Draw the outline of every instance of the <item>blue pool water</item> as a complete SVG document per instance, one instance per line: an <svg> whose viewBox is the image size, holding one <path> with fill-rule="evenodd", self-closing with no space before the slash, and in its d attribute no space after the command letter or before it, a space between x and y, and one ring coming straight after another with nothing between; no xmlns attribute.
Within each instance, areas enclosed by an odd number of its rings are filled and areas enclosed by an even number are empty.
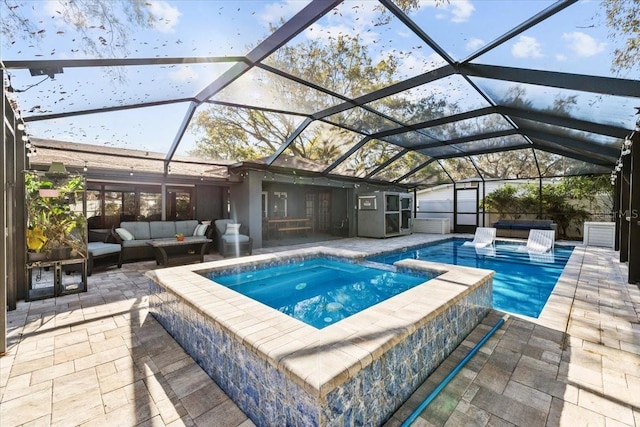
<svg viewBox="0 0 640 427"><path fill-rule="evenodd" d="M369 258L370 261L391 264L399 260L408 258L494 270L493 295L494 308L504 311L537 318L544 307L573 250L574 247L556 246L552 254L533 255L517 251L518 244L497 241L495 251L489 249L477 251L471 246L461 246L465 240L459 239L452 239L402 251L398 251Z"/></svg>
<svg viewBox="0 0 640 427"><path fill-rule="evenodd" d="M208 277L216 282L317 328L321 329L424 282L431 277L397 273L386 269L372 268L357 264L318 258L285 265L264 268L259 270L218 276L209 273Z"/></svg>

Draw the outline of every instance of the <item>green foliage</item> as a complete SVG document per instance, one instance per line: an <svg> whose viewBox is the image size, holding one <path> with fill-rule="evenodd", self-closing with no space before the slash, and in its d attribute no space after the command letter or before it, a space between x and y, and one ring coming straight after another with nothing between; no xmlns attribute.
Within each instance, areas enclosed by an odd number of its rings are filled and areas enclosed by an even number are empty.
<svg viewBox="0 0 640 427"><path fill-rule="evenodd" d="M71 205L80 199L84 186L84 180L82 176L72 176L67 179L51 180L34 172L27 172L25 176L25 184L28 225L28 243L29 249L35 248L37 242L33 241L33 246L29 242L30 238L38 238L42 243L38 249L43 251L62 246L69 246L80 254L84 256L84 232L86 224L86 220L83 214L73 210ZM38 190L56 188L59 192L58 197L40 197Z"/></svg>
<svg viewBox="0 0 640 427"><path fill-rule="evenodd" d="M632 72L640 72L640 0L603 0L601 3L606 15L606 20L609 31L609 38L614 41L621 41L623 47L614 49L614 57L612 63L612 71L617 72L627 71Z"/></svg>
<svg viewBox="0 0 640 427"><path fill-rule="evenodd" d="M607 201L612 199L612 190L607 176L577 176L564 178L557 183L551 184L543 184L541 188L536 184L529 184L518 187L508 184L492 192L485 197L485 210L492 212L497 212L501 218L510 218L517 219L525 215L534 215L542 219L551 219L558 224L559 234L563 237L567 238L571 231L579 231L583 222L590 218L594 204L605 210L613 205L607 205ZM605 206L601 206L604 200ZM570 229L575 226L575 230Z"/></svg>
<svg viewBox="0 0 640 427"><path fill-rule="evenodd" d="M485 210L499 213L501 217L516 219L520 217L522 212L521 201L518 192L518 188L507 183L505 186L499 188L487 195L484 200Z"/></svg>

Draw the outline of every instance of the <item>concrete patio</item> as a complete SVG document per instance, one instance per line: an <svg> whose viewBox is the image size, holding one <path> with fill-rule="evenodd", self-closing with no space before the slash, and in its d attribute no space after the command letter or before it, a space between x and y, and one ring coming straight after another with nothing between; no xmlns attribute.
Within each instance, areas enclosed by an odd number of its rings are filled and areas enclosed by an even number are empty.
<svg viewBox="0 0 640 427"><path fill-rule="evenodd" d="M19 302L17 310L8 313L8 354L0 359L0 426L136 425L171 426L249 426L254 425L148 313L146 270L156 268L155 262L142 262L94 273L89 279L89 292L34 302ZM511 317L417 419L414 426L502 425L537 426L640 426L640 289L626 283L626 266L617 262L618 254L610 249L577 246L540 319ZM388 421L387 426L398 426L483 336L504 313L493 311ZM407 246L437 239L443 236L417 234L385 240L354 238L322 243L328 246L364 251ZM254 253L275 252L296 247L286 246L258 250ZM207 260L219 259L218 255L207 255Z"/></svg>

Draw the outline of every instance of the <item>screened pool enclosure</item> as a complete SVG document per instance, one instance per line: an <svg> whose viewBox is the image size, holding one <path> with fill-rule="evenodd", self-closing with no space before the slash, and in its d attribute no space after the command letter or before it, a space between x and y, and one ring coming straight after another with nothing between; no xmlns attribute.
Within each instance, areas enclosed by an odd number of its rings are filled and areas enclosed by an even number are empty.
<svg viewBox="0 0 640 427"><path fill-rule="evenodd" d="M28 2L9 0L2 4L2 66L5 151L5 183L19 183L22 170L38 163L38 141L63 141L68 167L127 178L135 168L128 162L87 160L92 147L152 154L158 159L160 176L176 173L191 179L235 182L234 168L240 167L307 185L336 179L356 189L361 185L394 186L408 191L449 183L607 174L615 185L619 212L632 212L640 203L639 174L632 174L633 141L637 147L640 98L640 62L627 57L618 68L611 65L628 37L615 32L630 17L620 14L617 22L607 23L606 3L594 1L439 1L232 1L118 2L99 10L70 3L46 2L39 8ZM631 221L621 221L623 245L640 247L639 226ZM5 225L19 220L22 205L2 214ZM13 200L20 190L9 185L4 200ZM7 250L17 240L4 240ZM632 8L635 2L620 2Z"/></svg>
<svg viewBox="0 0 640 427"><path fill-rule="evenodd" d="M2 57L5 86L18 108L29 134L41 138L165 153L165 171L177 153L270 165L291 157L305 159L304 168L318 173L418 187L467 179L527 178L612 172L626 138L633 132L640 93L637 67L623 72L611 72L612 53L622 42L609 39L603 7L599 2L558 1L510 2L426 1L418 2L366 1L224 2L176 2L163 8L152 2L143 8L150 25L128 23L126 12L115 5L109 16L112 28L96 24L98 17L86 16L87 27L74 32L62 7L36 13L17 0L3 5L3 17L27 18L25 27L16 26L11 34L5 34ZM127 26L128 35L121 35L117 23Z"/></svg>

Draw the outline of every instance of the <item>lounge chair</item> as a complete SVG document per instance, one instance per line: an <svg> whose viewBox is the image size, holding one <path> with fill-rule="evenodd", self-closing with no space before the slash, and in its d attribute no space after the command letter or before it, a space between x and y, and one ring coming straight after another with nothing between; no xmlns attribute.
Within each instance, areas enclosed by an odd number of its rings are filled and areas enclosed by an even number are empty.
<svg viewBox="0 0 640 427"><path fill-rule="evenodd" d="M555 230L549 230L531 229L528 238L526 246L519 248L519 251L537 254L543 254L553 249L555 242Z"/></svg>
<svg viewBox="0 0 640 427"><path fill-rule="evenodd" d="M494 245L496 233L496 229L491 227L478 227L475 232L474 239L471 241L464 242L462 246L472 246L476 248L482 248Z"/></svg>
<svg viewBox="0 0 640 427"><path fill-rule="evenodd" d="M486 257L495 257L496 255L496 249L494 245L488 245L490 246L482 247L476 247L475 250L477 255L480 255Z"/></svg>
<svg viewBox="0 0 640 427"><path fill-rule="evenodd" d="M251 255L252 251L252 238L242 232L246 232L235 220L229 219L214 220L214 222L218 243L218 248L219 252L223 257L238 256L244 254Z"/></svg>
<svg viewBox="0 0 640 427"><path fill-rule="evenodd" d="M528 253L530 262L534 263L538 263L551 264L555 263L555 257L553 251L551 251L544 253L540 253L530 252Z"/></svg>

